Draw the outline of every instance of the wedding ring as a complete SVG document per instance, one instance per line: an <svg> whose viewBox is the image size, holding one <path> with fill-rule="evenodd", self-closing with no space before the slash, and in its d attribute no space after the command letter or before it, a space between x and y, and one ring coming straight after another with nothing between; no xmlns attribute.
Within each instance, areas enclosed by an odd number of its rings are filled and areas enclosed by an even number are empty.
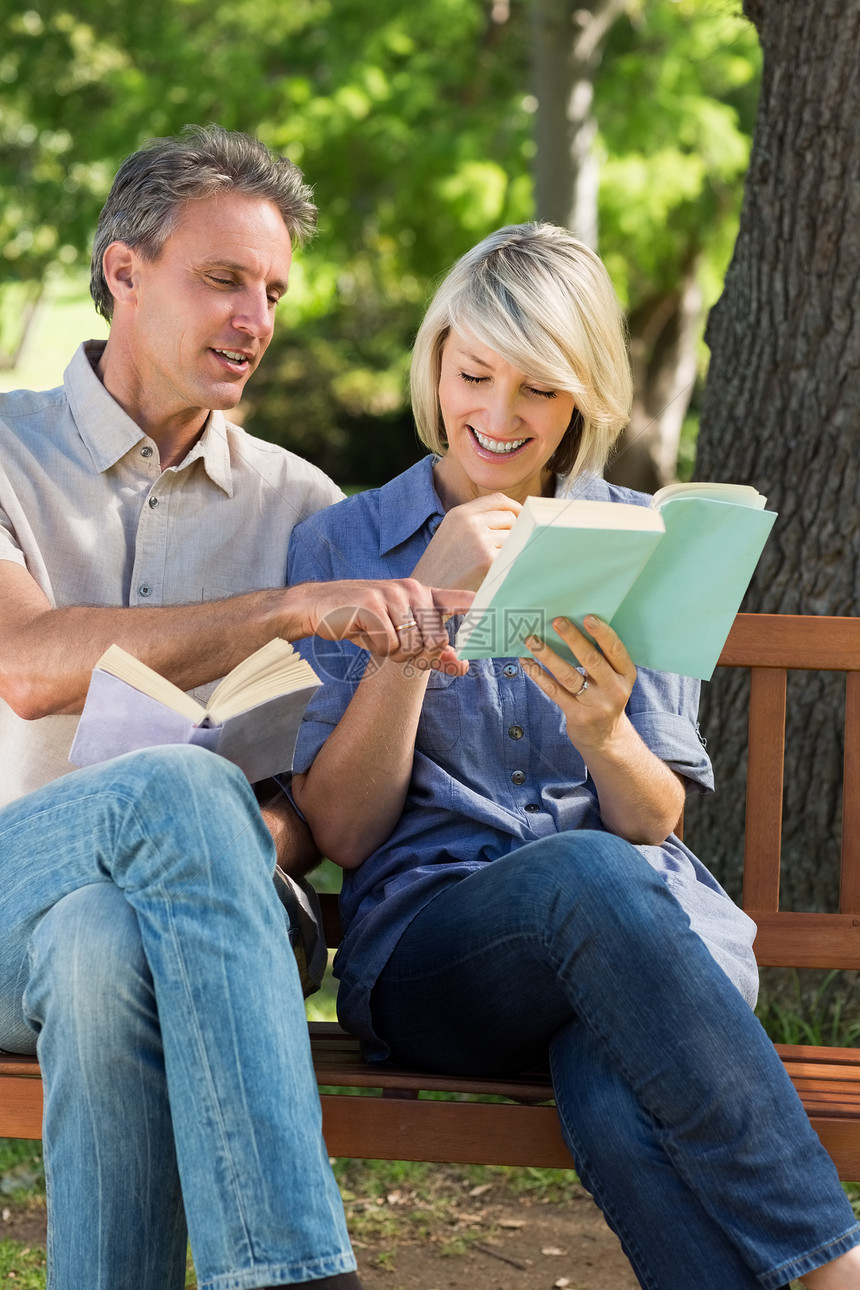
<svg viewBox="0 0 860 1290"><path fill-rule="evenodd" d="M395 628L398 633L410 630L418 626L417 620L413 617L404 621Z"/></svg>
<svg viewBox="0 0 860 1290"><path fill-rule="evenodd" d="M580 689L575 693L573 697L579 699L589 687L589 681L587 677L583 677L583 683Z"/></svg>

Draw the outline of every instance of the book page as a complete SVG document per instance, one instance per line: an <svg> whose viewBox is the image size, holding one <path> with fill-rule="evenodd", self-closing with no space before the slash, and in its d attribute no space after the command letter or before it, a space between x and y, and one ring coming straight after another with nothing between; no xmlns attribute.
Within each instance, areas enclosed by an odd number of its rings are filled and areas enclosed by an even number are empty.
<svg viewBox="0 0 860 1290"><path fill-rule="evenodd" d="M276 696L319 681L312 667L296 652L291 644L280 638L274 638L235 667L218 685L210 697L205 714L214 724L222 724L231 717L244 710Z"/></svg>
<svg viewBox="0 0 860 1290"><path fill-rule="evenodd" d="M138 691L151 697L193 722L199 721L204 715L203 707L178 687L122 648L114 644L107 649L97 662L96 669L120 679Z"/></svg>
<svg viewBox="0 0 860 1290"><path fill-rule="evenodd" d="M698 497L748 506L757 509L763 509L767 499L752 486L739 484L719 482L707 482L697 483L692 481L687 483L674 483L663 487L654 494L651 505L659 510L664 502L681 498Z"/></svg>

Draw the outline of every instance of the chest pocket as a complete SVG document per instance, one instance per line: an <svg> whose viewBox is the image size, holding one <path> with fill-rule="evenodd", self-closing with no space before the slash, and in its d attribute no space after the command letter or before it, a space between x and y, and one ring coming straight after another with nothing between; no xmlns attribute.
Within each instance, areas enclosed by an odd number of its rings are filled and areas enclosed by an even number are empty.
<svg viewBox="0 0 860 1290"><path fill-rule="evenodd" d="M462 686L462 679L433 671L429 679L418 727L416 741L417 750L431 755L448 751L459 741L461 730L460 708L461 696L457 688L458 681Z"/></svg>

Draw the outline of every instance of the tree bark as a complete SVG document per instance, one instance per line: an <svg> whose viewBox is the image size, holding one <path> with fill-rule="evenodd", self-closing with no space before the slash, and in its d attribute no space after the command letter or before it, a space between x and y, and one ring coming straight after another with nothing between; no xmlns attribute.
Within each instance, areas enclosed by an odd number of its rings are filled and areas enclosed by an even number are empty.
<svg viewBox="0 0 860 1290"><path fill-rule="evenodd" d="M860 310L860 0L745 0L744 11L757 28L764 55L762 91L738 237L722 296L710 315L706 336L711 352L695 477L754 483L780 515L743 607L764 612L857 614L860 582ZM783 908L836 908L840 815L842 685L821 673L790 694L786 765ZM738 895L743 837L746 682L741 675L719 675L705 692L701 724L715 763L719 795L690 806L688 836L692 845L734 895Z"/></svg>

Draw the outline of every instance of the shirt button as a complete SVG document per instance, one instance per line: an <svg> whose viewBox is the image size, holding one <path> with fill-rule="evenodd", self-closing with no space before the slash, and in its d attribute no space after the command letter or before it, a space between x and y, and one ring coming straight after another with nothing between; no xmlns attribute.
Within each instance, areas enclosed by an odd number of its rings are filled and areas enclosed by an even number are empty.
<svg viewBox="0 0 860 1290"><path fill-rule="evenodd" d="M524 731L523 727L516 725L512 725L508 730L508 734L512 739L517 740L523 737Z"/></svg>
<svg viewBox="0 0 860 1290"><path fill-rule="evenodd" d="M139 586L138 590L139 594L143 597L149 597L152 593L152 587L148 584L144 583Z"/></svg>
<svg viewBox="0 0 860 1290"><path fill-rule="evenodd" d="M518 675L519 668L516 664L510 663L503 666L503 675L507 678L512 678Z"/></svg>
<svg viewBox="0 0 860 1290"><path fill-rule="evenodd" d="M150 446L145 446L141 448L141 456L145 458L150 458L153 454L153 448Z"/></svg>
<svg viewBox="0 0 860 1290"><path fill-rule="evenodd" d="M151 509L157 508L159 504L159 499L156 497L149 497L148 504Z"/></svg>
<svg viewBox="0 0 860 1290"><path fill-rule="evenodd" d="M524 808L526 812L531 813L535 813L539 812L541 808L538 804L530 803L526 804Z"/></svg>
<svg viewBox="0 0 860 1290"><path fill-rule="evenodd" d="M518 769L511 774L511 779L512 783L518 786L522 785L526 779L526 773Z"/></svg>

